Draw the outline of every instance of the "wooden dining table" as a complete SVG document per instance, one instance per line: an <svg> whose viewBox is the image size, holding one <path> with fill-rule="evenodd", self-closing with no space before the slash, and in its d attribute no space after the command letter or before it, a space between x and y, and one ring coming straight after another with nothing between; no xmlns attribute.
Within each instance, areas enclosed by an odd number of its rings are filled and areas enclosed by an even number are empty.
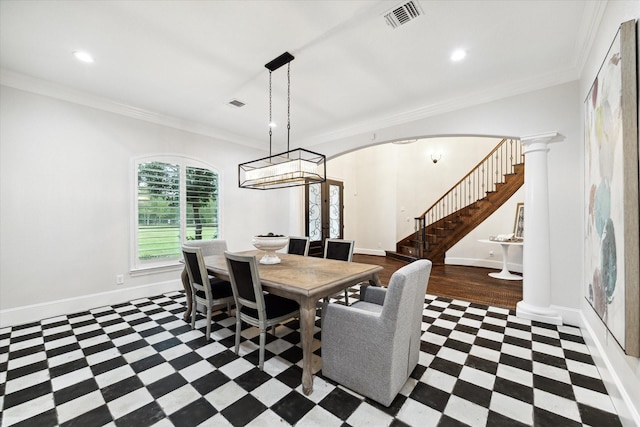
<svg viewBox="0 0 640 427"><path fill-rule="evenodd" d="M330 296L358 283L370 281L376 285L380 285L378 274L384 268L376 265L342 261L305 256L278 253L281 263L268 265L258 263L260 279L265 290L274 294L297 301L300 306L300 331L303 360L302 383L304 395L310 395L313 390L313 375L312 368L313 338L317 303L322 298ZM206 267L218 277L229 280L229 273L224 255L205 256ZM246 251L239 253L245 255L254 255L260 258L262 251Z"/></svg>

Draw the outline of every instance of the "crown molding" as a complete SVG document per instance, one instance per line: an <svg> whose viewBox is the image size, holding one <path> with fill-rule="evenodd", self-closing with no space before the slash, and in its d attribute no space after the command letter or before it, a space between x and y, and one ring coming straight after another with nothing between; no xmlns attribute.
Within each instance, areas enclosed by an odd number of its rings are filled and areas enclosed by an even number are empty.
<svg viewBox="0 0 640 427"><path fill-rule="evenodd" d="M390 115L372 117L350 126L300 139L299 146L308 148L320 144L411 122L529 92L576 80L579 77L575 67L558 72L548 73L531 78L492 87L443 101L420 106ZM0 69L0 84L9 87L70 102L140 120L226 141L244 146L258 149L263 146L261 141L249 140L238 135L222 131L200 123L158 113L128 105L71 88L4 69Z"/></svg>
<svg viewBox="0 0 640 427"><path fill-rule="evenodd" d="M578 69L581 76L590 51L593 45L599 27L607 6L608 0L603 1L595 1L585 2L585 6L576 42L575 50L577 53L574 59L575 68Z"/></svg>
<svg viewBox="0 0 640 427"><path fill-rule="evenodd" d="M51 82L4 69L0 69L0 85L69 102L80 105L160 125L241 145L253 148L260 148L263 144L259 141L253 141L235 134L210 127L201 123L166 115L118 102Z"/></svg>
<svg viewBox="0 0 640 427"><path fill-rule="evenodd" d="M301 145L310 147L330 141L354 136L416 121L450 112L483 104L574 81L578 79L578 71L574 66L563 70L544 74L529 78L495 86L461 96L399 112L393 115L381 116L370 118L352 126L348 126L338 130L321 134L300 140Z"/></svg>

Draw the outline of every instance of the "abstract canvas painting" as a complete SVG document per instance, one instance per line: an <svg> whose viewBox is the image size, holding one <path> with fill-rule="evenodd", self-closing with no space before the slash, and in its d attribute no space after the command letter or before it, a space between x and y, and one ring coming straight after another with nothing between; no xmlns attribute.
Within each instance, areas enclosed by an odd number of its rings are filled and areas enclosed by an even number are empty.
<svg viewBox="0 0 640 427"><path fill-rule="evenodd" d="M586 204L585 279L587 284L586 298L613 336L628 355L640 356L640 315L638 227L638 131L636 44L636 21L629 21L621 25L585 101L585 174Z"/></svg>

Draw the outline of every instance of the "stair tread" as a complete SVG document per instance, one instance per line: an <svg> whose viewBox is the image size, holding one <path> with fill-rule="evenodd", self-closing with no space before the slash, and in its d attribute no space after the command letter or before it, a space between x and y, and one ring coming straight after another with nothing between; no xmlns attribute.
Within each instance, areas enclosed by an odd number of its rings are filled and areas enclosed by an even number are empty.
<svg viewBox="0 0 640 427"><path fill-rule="evenodd" d="M416 237L416 232L397 243L396 249L406 248L414 251L417 244L421 246L428 244L429 249L425 253L425 258L444 262L444 253L451 247L505 203L524 183L524 157L520 154L515 158L511 157L510 161L518 161L522 163L513 163L505 173L491 172L489 179L497 178L502 181L492 183L486 191L485 184L480 181L477 195L479 199L459 208L453 205L459 204L455 200L451 203L444 203L445 209L451 208L456 210L429 224L424 221L424 215L415 219L421 222L417 226L425 226L418 231L420 235ZM466 194L460 201L465 204ZM510 140L504 140L500 143L508 142Z"/></svg>

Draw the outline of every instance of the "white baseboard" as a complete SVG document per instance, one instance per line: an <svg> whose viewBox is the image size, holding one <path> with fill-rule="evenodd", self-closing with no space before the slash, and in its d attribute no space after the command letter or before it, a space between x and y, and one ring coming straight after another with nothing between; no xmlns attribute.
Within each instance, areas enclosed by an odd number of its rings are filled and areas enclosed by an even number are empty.
<svg viewBox="0 0 640 427"><path fill-rule="evenodd" d="M18 325L67 314L79 312L108 305L116 304L178 290L183 290L183 286L180 280L169 281L99 293L52 301L7 309L0 310L0 325L4 327Z"/></svg>
<svg viewBox="0 0 640 427"><path fill-rule="evenodd" d="M445 257L445 265L455 265L476 267L489 268L493 269L502 270L502 261L500 260L493 261L484 259L463 258L457 257ZM509 271L518 273L522 273L523 269L521 264L517 264L509 263L507 264Z"/></svg>
<svg viewBox="0 0 640 427"><path fill-rule="evenodd" d="M585 327L585 320L582 314L581 310L562 306L551 305L549 308L559 313L563 320L563 324L569 326L573 326L578 327L582 329Z"/></svg>
<svg viewBox="0 0 640 427"><path fill-rule="evenodd" d="M606 389L610 397L623 426L640 426L640 415L633 402L619 378L611 361L608 357L601 343L597 338L597 335L588 322L582 310L559 306L552 305L551 308L557 311L563 317L563 324L579 327Z"/></svg>
<svg viewBox="0 0 640 427"><path fill-rule="evenodd" d="M382 256L386 256L386 251L381 249L376 249L358 248L354 248L354 253L359 254L369 255Z"/></svg>
<svg viewBox="0 0 640 427"><path fill-rule="evenodd" d="M490 261L492 260L454 257L445 257L445 264L450 265L454 265L478 267L500 270L502 269L502 261L500 260ZM386 256L386 251L381 249L358 248L354 248L354 253L359 254L379 256ZM521 264L508 263L508 267L511 272L520 273L522 274L523 269Z"/></svg>

